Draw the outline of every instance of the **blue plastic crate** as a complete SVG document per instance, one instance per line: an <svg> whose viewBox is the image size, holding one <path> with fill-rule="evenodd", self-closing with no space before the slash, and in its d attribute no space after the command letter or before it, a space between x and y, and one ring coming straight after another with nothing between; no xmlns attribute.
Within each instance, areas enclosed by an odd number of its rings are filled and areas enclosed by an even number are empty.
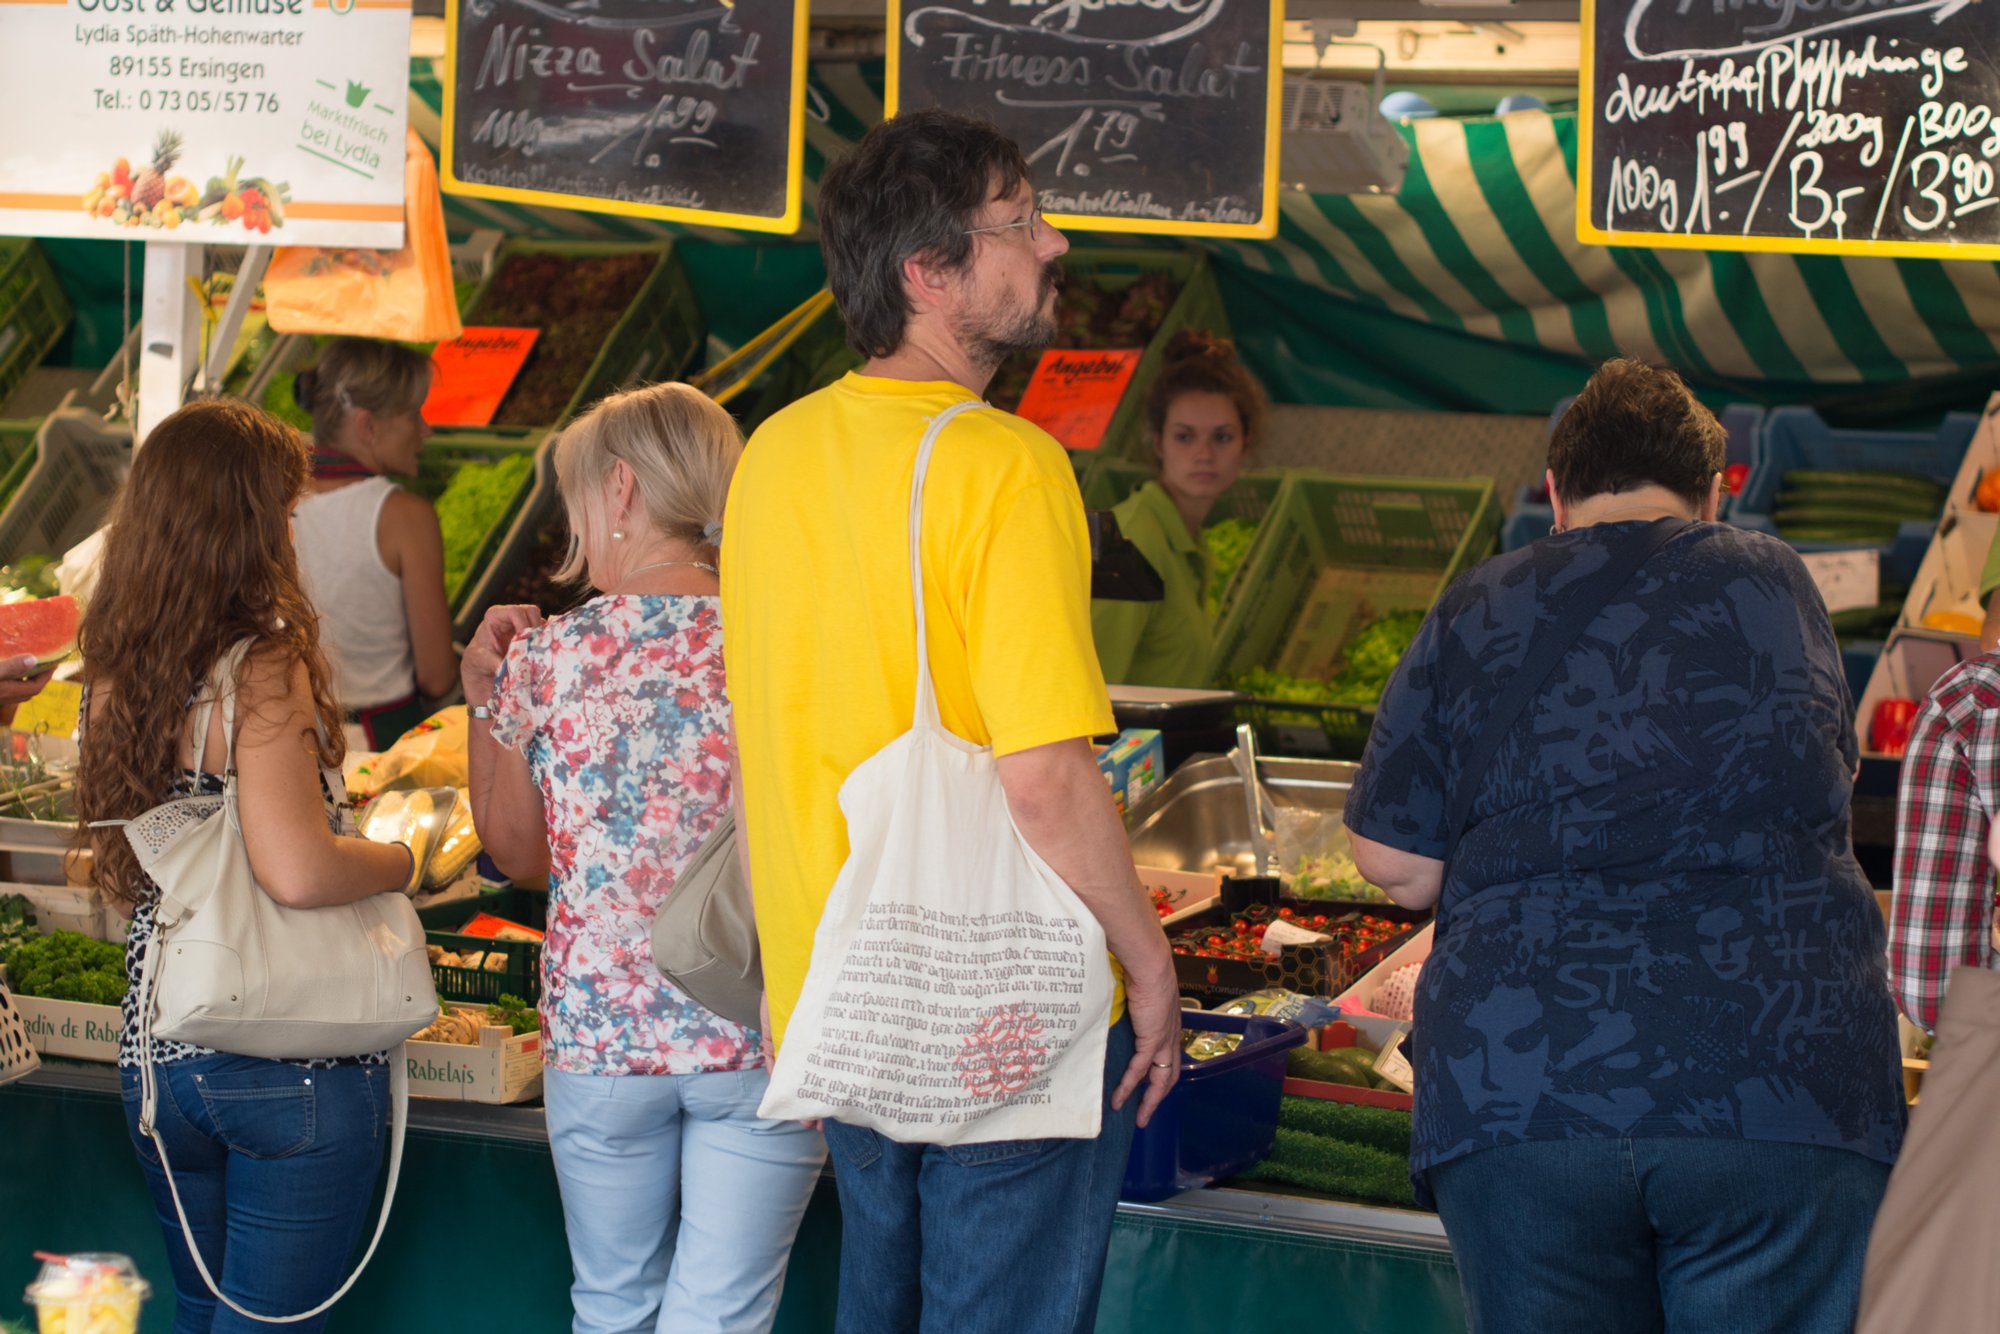
<svg viewBox="0 0 2000 1334"><path fill-rule="evenodd" d="M1149 1203L1238 1174L1266 1157L1274 1146L1288 1051L1306 1043L1309 1030L1287 1022L1263 1017L1184 1011L1181 1017L1184 1030L1242 1034L1237 1051L1201 1062L1182 1055L1180 1078L1146 1126L1136 1133L1121 1192L1124 1199Z"/></svg>
<svg viewBox="0 0 2000 1334"><path fill-rule="evenodd" d="M1976 433L1978 414L1956 413L1946 415L1936 433L1838 430L1828 426L1815 410L1805 407L1780 407L1768 413L1752 472L1737 500L1737 510L1765 516L1772 513L1786 473L1796 469L1879 470L1931 477L1949 487Z"/></svg>

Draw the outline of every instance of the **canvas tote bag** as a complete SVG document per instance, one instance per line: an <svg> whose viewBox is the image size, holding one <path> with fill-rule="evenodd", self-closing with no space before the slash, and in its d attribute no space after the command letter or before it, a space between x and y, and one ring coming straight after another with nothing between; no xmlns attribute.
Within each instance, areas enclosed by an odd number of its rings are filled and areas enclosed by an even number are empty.
<svg viewBox="0 0 2000 1334"><path fill-rule="evenodd" d="M1031 1138L1086 1138L1099 1134L1112 981L1102 929L1069 887L1029 846L1013 822L992 750L958 738L941 725L927 658L921 556L922 493L932 451L941 431L957 414L989 406L971 399L932 418L917 455L909 508L910 573L915 607L917 680L913 727L856 767L838 792L851 846L815 935L808 974L759 1111L766 1119L830 1118L908 1143L955 1144Z"/></svg>
<svg viewBox="0 0 2000 1334"><path fill-rule="evenodd" d="M1857 1334L1957 1334L2000 1329L2000 1207L2000 1122L1993 1110L2000 1105L2000 972L1962 966L1952 971L1932 1057L1902 1151L1873 1226L1865 1262Z"/></svg>

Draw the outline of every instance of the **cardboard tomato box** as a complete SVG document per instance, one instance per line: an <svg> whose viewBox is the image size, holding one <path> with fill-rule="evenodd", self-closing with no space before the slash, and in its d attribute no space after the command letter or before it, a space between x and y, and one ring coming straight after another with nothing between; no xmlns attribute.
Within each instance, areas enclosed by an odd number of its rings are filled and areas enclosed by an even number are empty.
<svg viewBox="0 0 2000 1334"><path fill-rule="evenodd" d="M540 1033L515 1035L500 1027L481 1028L477 1045L410 1041L405 1048L411 1095L449 1100L496 1104L518 1103L541 1096L543 1084L542 1049Z"/></svg>
<svg viewBox="0 0 2000 1334"><path fill-rule="evenodd" d="M1264 905L1273 915L1290 908L1292 919L1326 917L1324 940L1282 945L1272 952L1219 957L1191 952L1206 939L1233 940L1235 916L1255 905L1241 905L1231 892L1243 881L1225 881L1220 905L1174 921L1168 928L1181 989L1221 999L1275 987L1308 995L1331 997L1346 989L1406 939L1409 931L1429 915L1389 905L1280 898ZM1362 917L1386 921L1399 928L1393 935L1375 941L1356 941Z"/></svg>

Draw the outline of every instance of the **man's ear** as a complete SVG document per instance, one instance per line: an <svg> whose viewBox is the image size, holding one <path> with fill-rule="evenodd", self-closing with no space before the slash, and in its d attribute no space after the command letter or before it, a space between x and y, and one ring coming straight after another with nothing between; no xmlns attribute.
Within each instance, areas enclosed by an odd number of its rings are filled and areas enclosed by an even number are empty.
<svg viewBox="0 0 2000 1334"><path fill-rule="evenodd" d="M929 252L921 252L903 260L902 271L906 294L917 309L934 309L946 303L962 275L938 263Z"/></svg>

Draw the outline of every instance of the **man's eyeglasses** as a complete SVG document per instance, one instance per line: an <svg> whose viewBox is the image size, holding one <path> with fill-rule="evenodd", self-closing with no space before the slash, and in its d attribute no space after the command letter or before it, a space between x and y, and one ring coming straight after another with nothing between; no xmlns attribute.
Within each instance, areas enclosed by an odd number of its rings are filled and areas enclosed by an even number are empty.
<svg viewBox="0 0 2000 1334"><path fill-rule="evenodd" d="M1018 221L990 226L964 229L962 234L971 235L1026 229L1027 235L1031 243L1038 243L1042 214L1038 207L1026 218Z"/></svg>

